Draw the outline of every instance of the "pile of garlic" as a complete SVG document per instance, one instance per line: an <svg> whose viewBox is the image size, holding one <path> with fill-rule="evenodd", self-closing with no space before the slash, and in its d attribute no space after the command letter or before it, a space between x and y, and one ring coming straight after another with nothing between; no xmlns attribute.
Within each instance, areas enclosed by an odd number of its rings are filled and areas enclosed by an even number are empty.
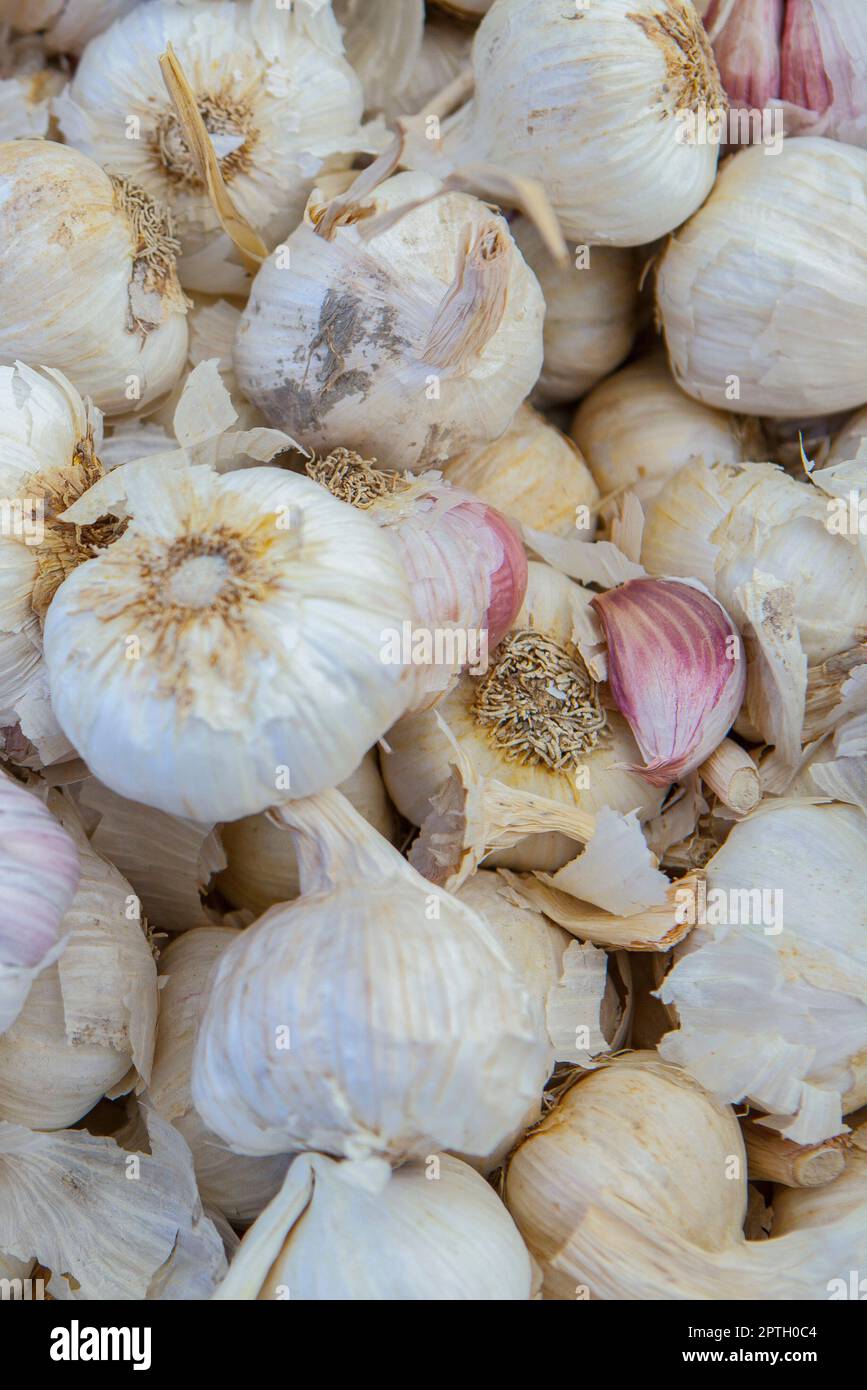
<svg viewBox="0 0 867 1390"><path fill-rule="evenodd" d="M0 1283L60 1300L827 1300L867 1259L867 563L867 140L857 78L863 17L848 0L817 29L747 22L737 0L167 0L0 0ZM748 119L756 90L783 125L778 149Z"/></svg>

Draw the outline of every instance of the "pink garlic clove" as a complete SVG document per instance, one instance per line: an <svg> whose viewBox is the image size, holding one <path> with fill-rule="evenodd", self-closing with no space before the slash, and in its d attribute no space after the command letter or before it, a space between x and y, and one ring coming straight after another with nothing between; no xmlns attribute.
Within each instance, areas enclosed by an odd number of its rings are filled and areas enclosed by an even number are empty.
<svg viewBox="0 0 867 1390"><path fill-rule="evenodd" d="M770 99L780 97L780 43L784 18L784 0L739 0L714 39L714 51L726 91L732 106L763 109ZM720 4L715 0L705 17L705 26L712 35L713 26L720 13Z"/></svg>
<svg viewBox="0 0 867 1390"><path fill-rule="evenodd" d="M787 6L781 53L782 76L780 93L783 99L801 108L821 114L829 108L834 98L834 92L828 72L819 28L813 4L798 0L790 0ZM845 51L836 53L836 63L845 62Z"/></svg>

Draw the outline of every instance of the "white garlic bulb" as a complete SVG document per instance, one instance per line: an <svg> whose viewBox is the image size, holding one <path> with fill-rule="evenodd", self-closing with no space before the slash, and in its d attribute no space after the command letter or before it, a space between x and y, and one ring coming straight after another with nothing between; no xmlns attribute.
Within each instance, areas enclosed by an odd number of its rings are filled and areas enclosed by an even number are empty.
<svg viewBox="0 0 867 1390"><path fill-rule="evenodd" d="M360 131L363 98L360 81L341 55L340 34L329 6L275 7L272 0L241 4L231 0L185 5L155 0L138 6L88 45L69 87L55 106L64 138L115 173L133 181L171 209L181 247L179 274L184 286L209 292L244 293L249 282L215 213L163 81L158 60L170 44L176 52L214 145L222 175L236 208L272 246L297 225L315 177L331 157L343 152L343 165L366 143Z"/></svg>
<svg viewBox="0 0 867 1390"><path fill-rule="evenodd" d="M782 149L769 159L761 145L743 149L727 161L706 205L671 238L658 265L657 302L673 371L680 386L693 397L717 408L786 419L852 409L867 401L867 379L860 345L867 331L867 202L867 152L819 136L785 139ZM822 256L816 257L817 237L822 242Z"/></svg>
<svg viewBox="0 0 867 1390"><path fill-rule="evenodd" d="M218 1299L297 1299L315 1301L528 1300L536 1283L534 1266L508 1212L490 1186L465 1163L448 1154L432 1154L424 1161L407 1162L392 1173L359 1174L359 1164L338 1163L318 1153L296 1157L283 1189L246 1237L216 1295Z"/></svg>
<svg viewBox="0 0 867 1390"><path fill-rule="evenodd" d="M0 1039L0 1118L36 1129L55 1129L74 1124L107 1093L120 1094L146 1082L150 1074L157 1009L156 967L140 916L138 898L116 869L92 850L71 809L54 794L51 804L76 843L81 870L77 891L60 927L67 939L60 959L37 976L16 1019Z"/></svg>
<svg viewBox="0 0 867 1390"><path fill-rule="evenodd" d="M677 1008L680 1026L659 1044L662 1057L684 1067L723 1100L739 1101L745 1097L772 1116L770 1124L796 1143L813 1143L842 1132L842 1115L867 1102L867 953L864 940L863 878L867 867L867 816L852 806L771 799L734 829L707 866L707 903L704 916L678 951L679 958L662 985L661 999Z"/></svg>
<svg viewBox="0 0 867 1390"><path fill-rule="evenodd" d="M618 366L629 352L637 328L639 265L631 250L602 246L577 248L574 259L561 266L553 259L534 224L522 217L511 223L511 231L522 254L536 275L545 298L544 357L541 375L534 391L534 400L546 404L573 401Z"/></svg>
<svg viewBox="0 0 867 1390"><path fill-rule="evenodd" d="M643 503L655 496L666 481L695 456L708 462L737 462L744 458L743 422L738 418L697 403L677 387L662 355L654 354L626 366L595 387L577 409L570 432L604 495L631 489Z"/></svg>
<svg viewBox="0 0 867 1390"><path fill-rule="evenodd" d="M426 26L424 0L403 0L396 6L392 0L333 0L334 14L342 29L347 59L363 83L366 110L384 110L391 106L396 94L408 89L416 91L415 70L419 60Z"/></svg>
<svg viewBox="0 0 867 1390"><path fill-rule="evenodd" d="M160 996L160 1012L148 1096L159 1113L173 1124L183 1136L193 1155L198 1187L204 1204L223 1213L235 1225L246 1225L257 1217L281 1186L289 1160L287 1156L248 1158L234 1153L204 1124L194 1107L190 1092L190 1077L196 1029L208 995L211 976L219 959L241 932L227 927L197 927L174 940L160 956L159 969L165 983Z"/></svg>
<svg viewBox="0 0 867 1390"><path fill-rule="evenodd" d="M228 864L217 880L217 886L234 907L251 910L257 917L272 905L296 898L300 890L298 863L290 836L264 812L221 826L219 834ZM375 750L370 750L353 773L338 788L376 831L393 843L397 827L397 817L385 791Z"/></svg>
<svg viewBox="0 0 867 1390"><path fill-rule="evenodd" d="M579 449L543 416L525 404L516 413L506 432L490 443L473 446L451 457L444 466L444 475L450 481L475 493L479 498L532 529L571 538L580 530L582 539L592 539L599 491Z"/></svg>
<svg viewBox="0 0 867 1390"><path fill-rule="evenodd" d="M549 1050L532 997L475 912L425 881L336 791L281 806L279 813L293 830L303 892L297 902L273 907L233 943L219 961L198 1033L192 1073L192 1100L205 1122L237 1152L264 1155L305 1148L353 1158L381 1155L398 1160L446 1148L486 1155L516 1126L547 1078Z"/></svg>
<svg viewBox="0 0 867 1390"><path fill-rule="evenodd" d="M75 570L56 593L45 624L45 651L55 716L96 777L122 796L200 822L238 819L288 796L302 796L344 780L413 696L413 667L384 664L380 656L382 629L400 625L411 612L406 578L390 542L368 518L338 502L309 480L278 468L256 467L219 476L206 467L160 466L147 459L112 472L66 516L80 522L112 511L131 516L123 536L95 559Z"/></svg>
<svg viewBox="0 0 867 1390"><path fill-rule="evenodd" d="M166 213L140 188L123 177L110 175L80 152L48 141L18 140L0 145L0 361L10 364L22 358L33 364L46 363L67 373L76 388L108 414L130 413L150 404L171 389L184 366L187 345L186 306L175 272L176 243Z"/></svg>
<svg viewBox="0 0 867 1390"><path fill-rule="evenodd" d="M625 769L640 762L638 751L624 718L600 705L599 688L575 645L576 624L593 594L544 564L530 562L526 599L511 632L491 655L489 669L483 677L465 674L435 709L405 716L388 733L381 764L386 787L398 810L415 824L421 824L430 809L430 799L447 779L454 756L449 731L481 776L495 778L511 787L594 813L607 805L624 814L635 809L643 821L658 812L665 792ZM520 869L558 869L576 855L576 841L556 832L525 837L513 849L502 851L485 862Z"/></svg>
<svg viewBox="0 0 867 1390"><path fill-rule="evenodd" d="M25 33L39 31L47 49L52 52L79 55L90 40L106 28L117 18L133 9L139 0L0 0L0 20Z"/></svg>
<svg viewBox="0 0 867 1390"><path fill-rule="evenodd" d="M711 114L724 108L724 96L709 41L689 0L617 0L598 0L577 9L558 0L497 0L481 23L473 42L474 97L443 129L442 145L432 161L421 139L412 155L422 166L458 167L486 162L542 182L566 237L584 244L631 246L647 243L673 229L699 207L713 185L719 146L691 137L690 119L704 109Z"/></svg>
<svg viewBox="0 0 867 1390"><path fill-rule="evenodd" d="M272 422L318 453L345 446L387 468L402 469L430 465L472 444L501 435L536 379L541 365L544 304L536 281L517 249L504 219L478 200L462 193L437 193L439 185L425 173L402 173L386 180L359 205L339 199L323 206L314 193L299 227L258 272L237 336L234 365L242 390ZM364 229L369 217L406 207L399 220L367 237Z"/></svg>

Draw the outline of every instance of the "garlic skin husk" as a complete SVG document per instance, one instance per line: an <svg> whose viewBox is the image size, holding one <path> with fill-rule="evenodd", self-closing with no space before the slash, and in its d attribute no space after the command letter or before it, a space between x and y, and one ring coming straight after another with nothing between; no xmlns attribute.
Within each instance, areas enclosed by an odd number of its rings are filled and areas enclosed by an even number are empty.
<svg viewBox="0 0 867 1390"><path fill-rule="evenodd" d="M265 812L220 826L219 835L228 864L217 880L217 887L235 908L251 910L257 917L275 904L289 901L298 897L300 890L299 868L291 837ZM398 828L396 813L385 791L375 750L369 750L353 774L337 788L374 829L387 840L394 842Z"/></svg>
<svg viewBox="0 0 867 1390"><path fill-rule="evenodd" d="M390 542L369 519L334 500L311 481L275 467L257 467L217 476L208 467L160 466L147 460L115 470L74 509L76 519L110 510L131 514L123 536L95 559L75 570L56 593L45 624L45 652L56 718L95 776L114 792L163 811L205 823L241 818L287 797L304 796L345 779L413 696L414 668L382 663L381 630L399 626L412 611L406 578Z"/></svg>
<svg viewBox="0 0 867 1390"><path fill-rule="evenodd" d="M620 364L630 351L637 327L639 266L632 250L602 246L576 248L574 258L561 266L552 257L535 225L522 216L511 224L512 235L539 282L547 307L544 326L544 358L542 370L533 394L534 403L546 405L575 401Z"/></svg>
<svg viewBox="0 0 867 1390"><path fill-rule="evenodd" d="M160 1012L148 1095L156 1110L182 1134L193 1155L198 1188L205 1206L219 1211L235 1226L245 1226L254 1220L280 1189L289 1161L288 1156L249 1158L233 1153L204 1123L194 1107L190 1091L190 1079L196 1031L217 962L241 932L228 927L197 927L173 941L160 955L159 969L165 983L160 995Z"/></svg>
<svg viewBox="0 0 867 1390"><path fill-rule="evenodd" d="M593 539L599 491L579 448L540 414L525 404L520 407L505 433L491 443L473 446L449 458L443 469L446 479L471 491L509 517L536 530L564 537L574 537L578 529L583 539Z"/></svg>
<svg viewBox="0 0 867 1390"><path fill-rule="evenodd" d="M102 418L59 371L33 369L19 362L13 367L0 366L0 492L9 513L0 538L0 727L18 729L39 763L47 765L74 753L50 709L47 675L42 657L42 624L48 605L66 573L110 539L110 528L100 525L78 529L59 520L59 513L101 477L102 467L97 451L101 448Z"/></svg>
<svg viewBox="0 0 867 1390"><path fill-rule="evenodd" d="M526 594L527 558L519 533L506 518L471 493L442 478L438 471L399 474L386 472L351 451L339 448L323 459L313 459L306 464L307 474L339 499L366 512L393 540L410 583L416 624L384 638L384 659L411 661L417 666L417 690L412 710L431 706L454 684L462 669L482 665L512 624Z"/></svg>
<svg viewBox="0 0 867 1390"><path fill-rule="evenodd" d="M232 356L235 336L241 316L241 308L229 300L209 295L195 294L190 296L191 302L187 318L189 333L188 363L191 370L205 362L215 361L221 382L228 393L237 418L234 428L244 431L267 426L267 422L259 410L243 396L235 376ZM147 428L152 422L160 427L167 441L161 448L172 448L175 413L189 382L188 376L181 377L170 394L157 410L150 414ZM139 453L129 452L122 461L132 461L149 451L143 447ZM112 434L116 434L122 426L113 426Z"/></svg>
<svg viewBox="0 0 867 1390"><path fill-rule="evenodd" d="M592 245L636 246L649 243L679 225L700 206L714 183L719 147L693 140L686 117L705 107L710 113L722 107L724 98L710 44L691 4L674 0L600 0L578 12L556 0L499 0L479 25L473 46L474 96L443 128L442 142L433 156L420 139L413 154L420 167L460 168L483 162L542 182L567 240Z"/></svg>
<svg viewBox="0 0 867 1390"><path fill-rule="evenodd" d="M538 647L541 672L555 656L548 644L556 646L556 661L581 710L599 727L598 737L591 729L570 754L562 750L563 766L557 769L556 747L569 730L551 724L552 697L541 703L535 695L534 747L526 738L517 742L528 762L509 757L508 732L499 742L494 725L478 721L476 709L481 681L496 675L509 638L491 653L488 677L479 678L465 673L435 709L403 717L388 733L380 765L387 790L400 813L419 826L430 811L430 800L447 780L454 757L450 733L482 777L494 777L511 788L540 795L585 811L596 812L606 805L624 814L636 809L640 820L650 819L660 809L665 792L625 769L639 762L638 749L625 720L614 710L599 714L598 689L574 645L577 622L587 622L592 593L544 564L529 562L526 600L515 622L513 633L530 633L526 641ZM526 836L512 849L497 852L485 861L490 866L502 865L514 869L557 870L576 855L576 840L556 832ZM508 708L510 678L498 678Z"/></svg>
<svg viewBox="0 0 867 1390"><path fill-rule="evenodd" d="M796 481L775 465L764 463L721 464L693 461L664 486L648 510L642 546L642 561L650 573L693 577L707 586L738 622L743 608L743 592L758 573L791 590L794 619L804 653L811 663L821 662L856 645L863 631L867 604L867 569L857 546L830 530L828 498L816 487Z"/></svg>
<svg viewBox="0 0 867 1390"><path fill-rule="evenodd" d="M35 793L0 770L0 1035L12 1024L22 1009L34 977L56 960L65 945L64 923L79 883L80 867L76 844Z"/></svg>
<svg viewBox="0 0 867 1390"><path fill-rule="evenodd" d="M345 446L394 470L430 466L469 446L500 436L537 379L542 361L543 299L537 283L513 241L506 221L470 194L438 192L440 185L426 173L406 172L392 176L361 201L366 215L358 221L355 205L329 205L312 196L301 224L258 272L236 337L235 370L242 390L275 425L318 454ZM395 224L367 234L369 219L408 206Z"/></svg>
<svg viewBox="0 0 867 1390"><path fill-rule="evenodd" d="M159 58L171 43L196 97L219 158L221 173L237 210L272 247L297 225L317 174L342 154L345 166L355 151L370 147L360 128L363 100L360 80L343 58L339 31L329 6L310 19L304 5L279 8L265 0L242 4L229 0L187 5L155 0L134 9L88 45L69 86L55 106L63 138L112 170L135 182L171 209L182 252L178 269L183 286L212 293L245 293L250 281L218 219L180 129L160 71Z"/></svg>
<svg viewBox="0 0 867 1390"><path fill-rule="evenodd" d="M157 970L141 918L139 900L121 874L90 847L72 807L56 793L49 794L49 804L77 845L81 874L76 894L60 925L66 941L61 957L35 978L19 1015L0 1039L0 1119L38 1129L57 1129L74 1124L106 1094L120 1095L147 1082L150 1072L157 1011Z"/></svg>
<svg viewBox="0 0 867 1390"><path fill-rule="evenodd" d="M434 1154L406 1163L390 1174L384 1165L341 1163L317 1153L296 1157L282 1190L246 1237L215 1297L219 1300L239 1299L329 1301L529 1301L537 1282L533 1263L505 1207L488 1183L464 1162L448 1154Z"/></svg>
<svg viewBox="0 0 867 1390"><path fill-rule="evenodd" d="M843 1115L867 1102L867 954L864 943L863 879L867 864L867 818L855 807L772 799L735 827L707 867L707 922L695 926L661 987L660 998L677 1008L680 1026L659 1044L662 1057L684 1067L723 1100L746 1098L769 1115L763 1122L798 1143L814 1143L843 1132Z"/></svg>
<svg viewBox="0 0 867 1390"><path fill-rule="evenodd" d="M108 173L78 151L48 141L18 140L0 144L0 360L8 364L22 358L33 364L46 363L66 373L76 388L108 415L136 413L170 390L183 368L187 350L186 303L176 275L174 237L166 213L132 183Z"/></svg>
<svg viewBox="0 0 867 1390"><path fill-rule="evenodd" d="M548 1075L549 1047L532 997L476 913L421 878L336 790L296 802L282 804L278 813L293 830L303 892L297 902L273 907L230 946L218 964L197 1036L192 1075L192 1099L203 1120L237 1152L262 1155L307 1148L354 1159L377 1155L395 1162L449 1148L484 1156L515 1128Z"/></svg>
<svg viewBox="0 0 867 1390"><path fill-rule="evenodd" d="M138 0L0 0L0 21L12 25L16 30L27 33L38 31L47 51L79 56L87 43L120 16L134 8Z"/></svg>
<svg viewBox="0 0 867 1390"><path fill-rule="evenodd" d="M689 580L638 578L594 597L591 603L601 620L607 643L608 680L614 702L629 723L646 765L634 769L656 786L667 786L697 769L717 749L739 713L746 691L746 666L739 632L724 608L703 586Z"/></svg>
<svg viewBox="0 0 867 1390"><path fill-rule="evenodd" d="M763 147L744 148L727 161L706 204L670 240L658 264L656 298L672 368L679 385L693 398L720 409L783 419L853 409L867 401L867 374L858 346L867 332L867 203L867 152L819 137L786 138L780 151L769 159ZM823 257L815 257L817 238L823 243Z"/></svg>
<svg viewBox="0 0 867 1390"><path fill-rule="evenodd" d="M778 1237L772 1228L770 1240L746 1241L742 1230L747 1208L747 1161L740 1129L731 1109L719 1103L681 1070L663 1063L654 1052L640 1052L621 1057L582 1078L514 1154L507 1173L505 1200L533 1256L542 1268L545 1299L773 1301L828 1299L831 1280L862 1264L867 1248L867 1189L862 1172L851 1180L851 1200L829 1202L828 1222L821 1228L794 1221Z"/></svg>
<svg viewBox="0 0 867 1390"><path fill-rule="evenodd" d="M654 354L626 366L593 388L579 406L569 430L603 496L631 489L644 504L657 494L667 480L695 456L709 462L738 462L745 458L742 420L720 411L715 411L691 399L675 384L662 354Z"/></svg>

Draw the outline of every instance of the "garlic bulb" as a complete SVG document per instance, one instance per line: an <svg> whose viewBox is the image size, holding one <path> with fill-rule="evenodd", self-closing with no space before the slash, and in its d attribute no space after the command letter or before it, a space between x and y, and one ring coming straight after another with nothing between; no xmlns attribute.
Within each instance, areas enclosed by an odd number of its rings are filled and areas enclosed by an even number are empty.
<svg viewBox="0 0 867 1390"><path fill-rule="evenodd" d="M366 110L388 110L396 94L408 89L416 92L415 70L419 60L426 26L424 0L402 0L396 7L392 0L334 0L333 11L342 29L347 59L363 83Z"/></svg>
<svg viewBox="0 0 867 1390"><path fill-rule="evenodd" d="M241 933L228 927L197 927L174 940L160 956L160 975L164 977L153 1064L148 1094L156 1110L182 1134L193 1155L198 1188L205 1205L222 1213L235 1225L245 1225L254 1220L280 1188L289 1162L288 1157L247 1158L231 1152L206 1126L194 1108L190 1092L190 1077L196 1030L207 999L210 979L219 959Z"/></svg>
<svg viewBox="0 0 867 1390"><path fill-rule="evenodd" d="M825 1300L833 1278L862 1264L867 1248L867 1187L860 1173L847 1202L828 1202L830 1219L822 1230L797 1222L766 1240L746 1241L742 1230L747 1207L747 1166L741 1134L734 1115L677 1068L665 1065L653 1052L626 1055L581 1079L514 1154L507 1173L505 1200L531 1252L542 1268L544 1297L554 1300ZM836 1184L809 1195L833 1194Z"/></svg>
<svg viewBox="0 0 867 1390"><path fill-rule="evenodd" d="M299 227L257 273L237 336L234 365L242 390L272 422L318 453L345 446L394 470L426 466L502 433L538 376L542 358L543 300L535 279L514 244L505 220L479 201L463 193L438 193L437 181L422 173L401 173L387 180L359 205L341 198L323 206L314 193ZM395 224L366 236L368 218L407 208Z"/></svg>
<svg viewBox="0 0 867 1390"><path fill-rule="evenodd" d="M400 115L422 112L460 75L469 71L473 33L466 25L455 21L451 15L428 11L421 36L421 41L408 77L404 64L394 73L388 72L379 60L367 66L362 74L368 99L368 105L381 106L386 121L392 125ZM384 12L390 11L392 25L394 11L390 0L380 0L379 9ZM350 61L361 72L347 36ZM369 74L372 65L379 85L371 88ZM405 8L409 14L412 7L401 4L401 23L407 23L402 14ZM367 15L369 0L357 0Z"/></svg>
<svg viewBox="0 0 867 1390"><path fill-rule="evenodd" d="M105 29L117 18L134 8L138 0L0 0L0 21L11 24L17 30L27 33L39 31L47 49L52 52L79 55L90 40Z"/></svg>
<svg viewBox="0 0 867 1390"><path fill-rule="evenodd" d="M298 223L316 174L340 153L344 165L366 142L360 131L363 97L359 79L341 56L341 39L330 7L297 5L274 8L273 0L240 4L231 0L185 5L153 0L137 6L87 46L69 88L55 105L64 139L171 208L181 248L179 275L185 287L210 292L243 293L250 282L218 220L164 84L158 60L170 44L175 49L213 143L223 179L237 209L272 246Z"/></svg>
<svg viewBox="0 0 867 1390"><path fill-rule="evenodd" d="M745 148L727 161L705 206L671 238L658 265L657 303L675 378L688 395L720 409L785 418L852 409L867 401L867 375L858 345L867 333L867 201L867 152L817 137L786 139L780 152L770 159L760 147ZM822 242L823 256L815 256L817 238Z"/></svg>
<svg viewBox="0 0 867 1390"><path fill-rule="evenodd" d="M359 1164L338 1163L318 1153L296 1157L282 1190L247 1235L216 1295L218 1299L298 1299L308 1301L529 1300L536 1282L533 1263L505 1207L488 1184L465 1163L447 1154L433 1154L425 1159L406 1163L392 1173L358 1174Z"/></svg>
<svg viewBox="0 0 867 1390"><path fill-rule="evenodd" d="M44 140L17 140L0 145L0 360L8 364L23 358L33 364L46 363L67 373L76 388L109 415L141 410L170 389L182 370L187 346L186 306L175 272L176 244L167 214L139 186L116 174L110 175L79 152Z"/></svg>
<svg viewBox="0 0 867 1390"><path fill-rule="evenodd" d="M867 818L853 807L770 800L733 828L726 842L707 865L707 904L661 989L662 1000L676 1006L681 1026L660 1043L661 1056L686 1068L720 1098L735 1101L745 1097L772 1117L765 1122L797 1143L812 1143L842 1132L842 1115L867 1102L867 955L864 943L863 877L867 866Z"/></svg>
<svg viewBox="0 0 867 1390"><path fill-rule="evenodd" d="M274 907L236 940L219 961L198 1033L192 1071L192 1101L205 1122L239 1153L272 1154L302 1148L355 1158L378 1154L394 1160L423 1156L445 1147L486 1155L516 1126L546 1079L549 1051L532 998L477 915L449 895L434 889L335 790L279 808L285 823L293 828L303 895L294 903Z"/></svg>
<svg viewBox="0 0 867 1390"><path fill-rule="evenodd" d="M523 600L527 581L527 561L522 541L503 516L476 497L432 472L420 475L388 473L349 450L339 448L324 458L308 461L307 474L341 500L363 510L393 539L410 582L416 624L406 623L403 631L384 635L383 659L417 664L417 690L413 710L431 705L451 686L462 669L486 665L488 653L510 629Z"/></svg>
<svg viewBox="0 0 867 1390"><path fill-rule="evenodd" d="M476 445L450 457L443 470L449 481L467 489L505 514L538 531L547 531L556 536L574 536L577 528L587 541L593 539L599 491L581 454L568 438L528 405L522 405L506 432L489 444Z"/></svg>
<svg viewBox="0 0 867 1390"><path fill-rule="evenodd" d="M0 771L0 1035L10 1026L18 1015L35 976L57 958L65 941L61 928L79 882L79 858L74 842L37 796Z"/></svg>
<svg viewBox="0 0 867 1390"><path fill-rule="evenodd" d="M714 181L719 146L692 138L691 119L704 109L711 116L724 106L724 97L709 41L689 0L598 0L577 10L556 0L498 0L482 21L473 44L474 95L470 103L444 126L441 148L433 162L420 140L414 157L443 169L487 162L542 182L566 237L582 244L632 246L648 243L680 224L704 201Z"/></svg>
<svg viewBox="0 0 867 1390"><path fill-rule="evenodd" d="M491 655L490 668L482 678L466 674L434 709L404 717L388 733L381 766L386 787L398 810L416 825L425 820L431 799L446 780L454 755L449 732L481 775L498 779L509 787L592 812L608 806L624 813L636 809L643 820L658 812L664 793L624 768L636 764L638 750L623 717L601 706L598 682L591 675L575 643L576 627L593 595L550 567L532 561L528 567L527 597L510 634ZM576 855L575 840L554 832L524 838L514 847L486 860L516 868L557 869Z"/></svg>
<svg viewBox="0 0 867 1390"><path fill-rule="evenodd" d="M633 251L603 246L577 248L575 259L562 266L553 260L536 227L524 217L512 222L512 232L519 249L539 281L547 307L544 325L544 361L533 399L546 404L574 401L620 364L629 352L636 331L638 314L638 267Z"/></svg>
<svg viewBox="0 0 867 1390"><path fill-rule="evenodd" d="M739 418L701 405L683 393L674 382L662 355L654 354L628 365L595 387L578 407L570 431L603 495L631 489L643 503L658 493L662 484L695 456L708 462L737 462L746 456L743 450L744 422Z"/></svg>
<svg viewBox="0 0 867 1390"><path fill-rule="evenodd" d="M58 798L54 803L64 827L76 842L82 875L74 898L60 925L66 940L60 959L35 977L20 1013L0 1039L0 1119L38 1129L57 1129L75 1123L107 1093L122 1094L149 1079L157 1006L156 968L140 916L139 900L117 870L93 851L69 807Z"/></svg>
<svg viewBox="0 0 867 1390"><path fill-rule="evenodd" d="M264 812L221 826L220 838L228 863L217 879L217 886L234 907L251 910L257 917L273 905L297 898L300 890L298 863L290 836ZM375 750L370 750L364 757L356 770L338 788L370 825L386 839L393 842L397 831L397 817L385 791Z"/></svg>
<svg viewBox="0 0 867 1390"><path fill-rule="evenodd" d="M5 27L0 26L0 141L47 135L51 122L51 101L63 88L68 78L58 69L48 66L45 51L39 38L26 36L12 38ZM4 7L0 4L0 17Z"/></svg>
<svg viewBox="0 0 867 1390"><path fill-rule="evenodd" d="M412 697L413 668L382 663L380 649L384 627L399 627L411 610L406 579L390 542L369 519L337 502L309 480L270 466L217 475L206 467L159 466L147 460L112 472L66 516L79 523L112 511L131 516L123 536L95 559L75 570L56 593L45 624L45 651L56 718L95 776L120 795L199 822L237 819L290 796L302 796L345 779Z"/></svg>

